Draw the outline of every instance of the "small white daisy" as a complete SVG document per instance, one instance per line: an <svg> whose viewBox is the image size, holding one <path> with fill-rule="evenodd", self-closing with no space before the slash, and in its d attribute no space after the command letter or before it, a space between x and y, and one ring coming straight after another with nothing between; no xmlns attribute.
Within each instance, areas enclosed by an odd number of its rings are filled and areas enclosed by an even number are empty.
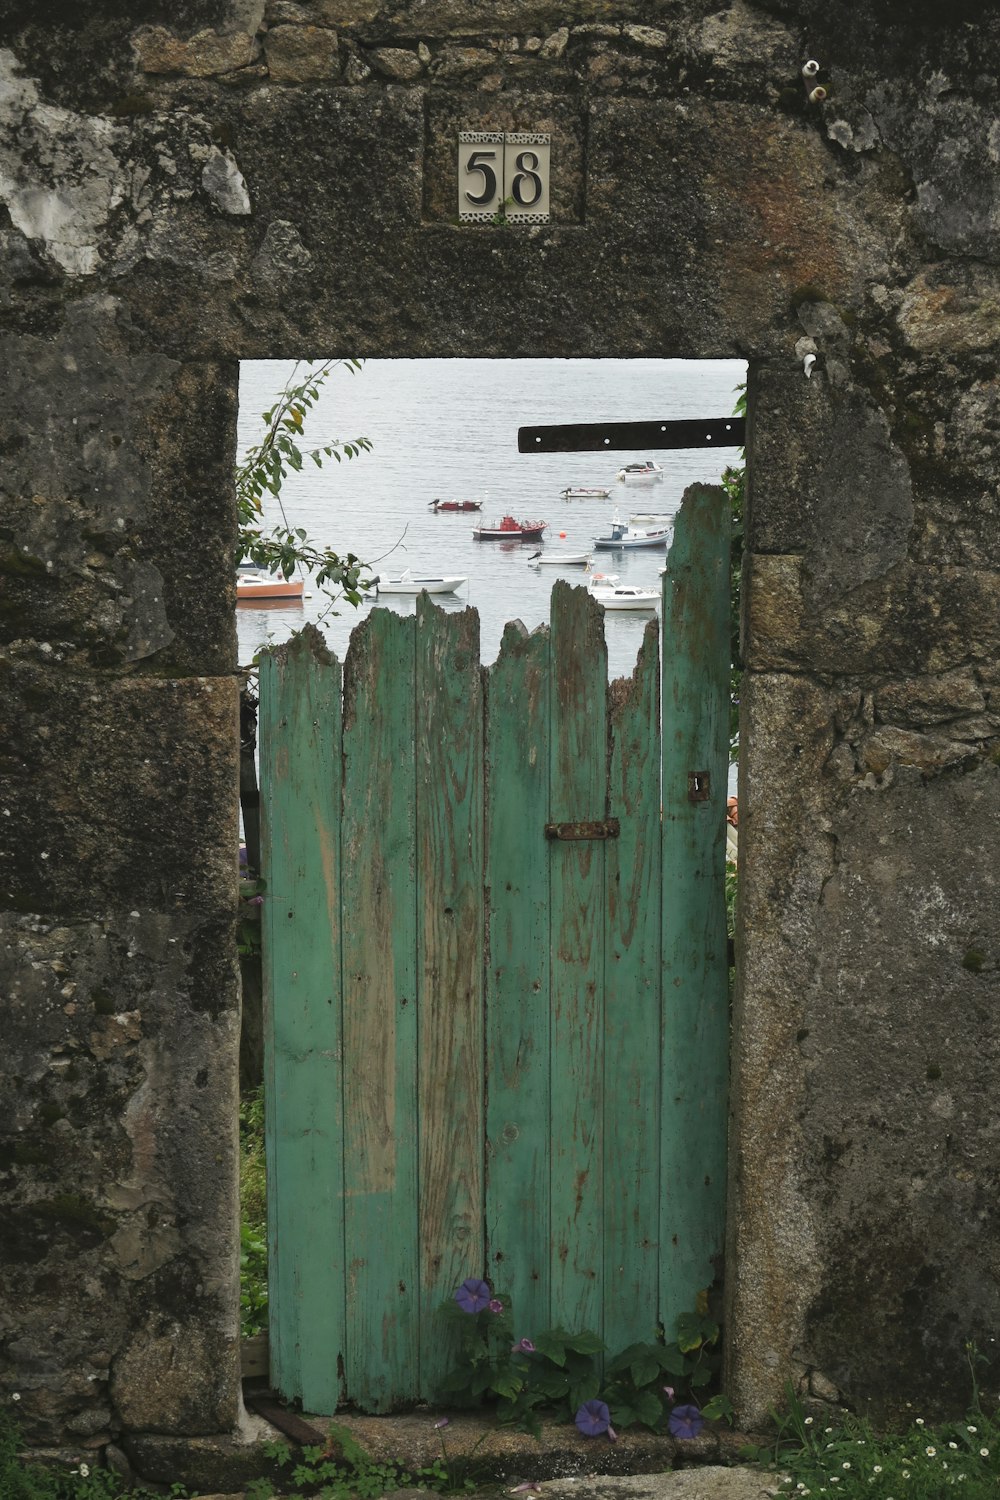
<svg viewBox="0 0 1000 1500"><path fill-rule="evenodd" d="M920 1418L916 1418L916 1425L925 1426L924 1419Z"/></svg>
<svg viewBox="0 0 1000 1500"><path fill-rule="evenodd" d="M933 1446L929 1446L924 1449L926 1456L931 1458L935 1457L937 1452L936 1448Z"/></svg>
<svg viewBox="0 0 1000 1500"><path fill-rule="evenodd" d="M815 1419L811 1416L807 1416L804 1420L804 1425L812 1425Z"/></svg>
<svg viewBox="0 0 1000 1500"><path fill-rule="evenodd" d="M19 1392L13 1392L11 1395L11 1400L14 1402L18 1402L21 1400L21 1396Z"/></svg>
<svg viewBox="0 0 1000 1500"><path fill-rule="evenodd" d="M878 1474L882 1472L882 1465L875 1464L873 1470L874 1474Z"/></svg>
<svg viewBox="0 0 1000 1500"><path fill-rule="evenodd" d="M972 1434L976 1434L978 1431L978 1427L971 1425L967 1425L967 1431Z"/></svg>
<svg viewBox="0 0 1000 1500"><path fill-rule="evenodd" d="M951 1450L957 1450L958 1446L956 1442L950 1441L948 1445Z"/></svg>
<svg viewBox="0 0 1000 1500"><path fill-rule="evenodd" d="M842 1468L846 1470L850 1470L852 1464L848 1461L842 1462Z"/></svg>
<svg viewBox="0 0 1000 1500"><path fill-rule="evenodd" d="M980 1456L985 1457L989 1457L990 1450L986 1447L981 1447L980 1451Z"/></svg>
<svg viewBox="0 0 1000 1500"><path fill-rule="evenodd" d="M81 1462L79 1469L80 1476L85 1478L88 1477L90 1472L89 1467L85 1464Z"/></svg>

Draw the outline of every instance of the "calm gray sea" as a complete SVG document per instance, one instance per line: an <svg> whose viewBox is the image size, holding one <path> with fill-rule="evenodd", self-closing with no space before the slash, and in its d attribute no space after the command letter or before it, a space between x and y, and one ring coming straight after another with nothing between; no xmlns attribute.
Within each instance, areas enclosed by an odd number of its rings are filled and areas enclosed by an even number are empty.
<svg viewBox="0 0 1000 1500"><path fill-rule="evenodd" d="M351 551L383 571L465 575L469 580L457 595L439 600L444 608L476 607L480 615L483 662L495 660L506 621L519 618L529 630L547 620L550 591L556 576L583 583L582 569L531 568L527 560L535 545L474 541L475 514L432 512L427 504L435 498L483 498L483 518L508 514L547 521L546 548L590 549L594 535L606 531L616 504L624 518L632 512L677 510L684 487L695 481L715 482L726 465L738 461L739 449L651 453L665 468L664 480L650 487L624 487L614 483L617 469L647 453L519 455L516 430L523 425L731 415L746 368L742 361L616 360L370 360L358 375L338 367L306 423L305 446L364 436L374 443L370 454L290 475L281 496L289 523L341 552ZM331 648L343 659L351 630L372 606L413 612L413 601L398 596L333 613L320 590L300 603L238 606L239 660L246 665L262 645L282 642L307 620L319 623ZM262 433L261 413L271 405L294 367L290 362L258 361L241 366L239 453ZM604 622L611 677L632 672L647 614L608 613ZM654 550L604 554L605 564L629 583L658 586L665 553ZM559 492L568 485L615 485L608 500L564 501ZM269 502L264 519L280 521L277 505Z"/></svg>

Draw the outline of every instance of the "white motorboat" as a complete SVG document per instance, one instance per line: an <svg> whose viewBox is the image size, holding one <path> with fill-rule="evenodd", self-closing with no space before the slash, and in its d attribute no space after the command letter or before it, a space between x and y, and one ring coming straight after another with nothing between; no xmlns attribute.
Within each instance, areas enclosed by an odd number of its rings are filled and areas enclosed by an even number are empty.
<svg viewBox="0 0 1000 1500"><path fill-rule="evenodd" d="M617 478L619 482L628 485L646 485L663 479L663 468L654 461L650 459L627 465L618 472Z"/></svg>
<svg viewBox="0 0 1000 1500"><path fill-rule="evenodd" d="M453 593L468 581L467 577L423 576L414 576L408 568L399 576L394 578L384 574L377 575L373 581L374 592L381 594L401 594L414 595L424 592L431 594L446 594Z"/></svg>
<svg viewBox="0 0 1000 1500"><path fill-rule="evenodd" d="M672 528L669 524L647 529L636 528L621 521L616 510L612 519L610 535L594 538L593 545L599 549L632 549L664 546L671 537Z"/></svg>
<svg viewBox="0 0 1000 1500"><path fill-rule="evenodd" d="M549 554L539 552L532 555L528 560L529 564L535 567L546 566L588 566L591 560L589 553L583 552L576 553L555 551Z"/></svg>
<svg viewBox="0 0 1000 1500"><path fill-rule="evenodd" d="M598 573L592 575L588 580L588 591L605 609L618 610L655 610L661 601L659 591L634 585L622 585L618 575Z"/></svg>

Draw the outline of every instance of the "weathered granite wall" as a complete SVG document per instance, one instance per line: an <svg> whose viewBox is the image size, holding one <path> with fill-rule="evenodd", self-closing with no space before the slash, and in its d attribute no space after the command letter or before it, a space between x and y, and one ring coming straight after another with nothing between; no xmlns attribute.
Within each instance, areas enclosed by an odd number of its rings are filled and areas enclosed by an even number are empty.
<svg viewBox="0 0 1000 1500"><path fill-rule="evenodd" d="M997 974L997 435L1000 22L977 5L822 0L649 0L645 3L413 0L107 0L91 9L8 0L0 8L0 501L2 736L0 747L0 980L9 1107L0 1119L5 1289L0 1305L0 1385L18 1392L31 1439L49 1445L230 1431L238 1420L234 1171L238 988L229 941L235 898L237 723L230 559L236 360L283 355L742 355L751 361L740 989L735 1018L732 1192L727 1280L730 1388L745 1421L760 1419L790 1374L875 1411L964 1400L964 1340L973 1338L998 1366ZM453 223L455 135L460 128L552 131L553 222L510 229ZM817 58L826 98L810 100L800 67Z"/></svg>

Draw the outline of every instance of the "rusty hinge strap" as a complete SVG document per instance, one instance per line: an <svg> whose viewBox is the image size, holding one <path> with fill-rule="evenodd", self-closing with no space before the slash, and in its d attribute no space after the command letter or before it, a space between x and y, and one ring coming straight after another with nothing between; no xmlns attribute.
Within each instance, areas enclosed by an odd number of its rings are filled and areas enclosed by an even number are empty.
<svg viewBox="0 0 1000 1500"><path fill-rule="evenodd" d="M325 1446L328 1440L327 1435L280 1404L273 1391L244 1391L244 1403L299 1445L314 1446Z"/></svg>
<svg viewBox="0 0 1000 1500"><path fill-rule="evenodd" d="M618 818L610 819L555 823L547 823L544 828L546 838L556 840L596 840L619 837L620 826Z"/></svg>

